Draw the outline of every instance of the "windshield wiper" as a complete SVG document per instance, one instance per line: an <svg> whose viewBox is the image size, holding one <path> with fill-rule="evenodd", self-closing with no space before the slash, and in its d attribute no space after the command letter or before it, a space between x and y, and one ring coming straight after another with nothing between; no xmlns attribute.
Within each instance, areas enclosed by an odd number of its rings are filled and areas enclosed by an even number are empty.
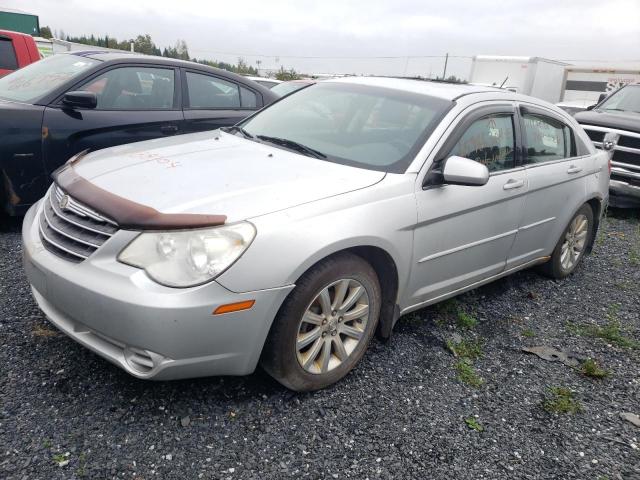
<svg viewBox="0 0 640 480"><path fill-rule="evenodd" d="M274 137L263 135L258 135L257 138L261 140L291 149L312 157L323 159L327 159L327 156L321 152L309 147L289 139Z"/></svg>
<svg viewBox="0 0 640 480"><path fill-rule="evenodd" d="M226 127L222 127L221 130L227 133L231 133L235 131L242 133L246 138L252 139L255 137L247 131L242 127L238 125L233 125L235 126Z"/></svg>

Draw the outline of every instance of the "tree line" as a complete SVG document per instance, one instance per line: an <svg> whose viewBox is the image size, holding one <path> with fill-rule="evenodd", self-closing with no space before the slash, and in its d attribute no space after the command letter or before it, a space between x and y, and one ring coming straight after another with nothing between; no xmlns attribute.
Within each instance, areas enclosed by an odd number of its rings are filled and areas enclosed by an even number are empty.
<svg viewBox="0 0 640 480"><path fill-rule="evenodd" d="M119 41L115 37L90 35L74 36L68 35L63 31L59 31L53 32L49 26L40 27L40 35L45 38L55 38L81 44L121 50L130 51L132 43L135 52L145 54L191 61L226 70L245 75L258 75L258 69L248 64L243 58L239 58L237 64L235 64L213 60L195 58L189 55L188 46L186 41L180 39L176 41L175 45L162 48L156 45L149 34L139 35L133 39ZM286 71L290 76L292 72Z"/></svg>

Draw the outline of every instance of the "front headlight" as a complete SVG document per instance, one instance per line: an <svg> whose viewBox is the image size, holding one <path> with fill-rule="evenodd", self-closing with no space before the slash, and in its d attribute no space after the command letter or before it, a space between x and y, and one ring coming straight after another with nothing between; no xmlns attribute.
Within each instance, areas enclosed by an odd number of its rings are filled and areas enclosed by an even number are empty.
<svg viewBox="0 0 640 480"><path fill-rule="evenodd" d="M254 226L246 221L236 224L212 228L186 231L150 232L140 234L117 256L120 262L143 269L152 279L161 284L172 287L186 287L193 286L213 280L235 262L249 246L256 234Z"/></svg>

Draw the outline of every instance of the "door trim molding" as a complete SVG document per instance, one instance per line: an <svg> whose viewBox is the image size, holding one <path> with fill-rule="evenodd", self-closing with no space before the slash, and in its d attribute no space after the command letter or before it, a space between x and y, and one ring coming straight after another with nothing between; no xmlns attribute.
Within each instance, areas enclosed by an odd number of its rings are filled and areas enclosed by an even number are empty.
<svg viewBox="0 0 640 480"><path fill-rule="evenodd" d="M418 264L422 263L451 254L496 240L515 234L519 231L516 229L493 236L489 237L476 241L460 246L447 250L443 251L430 255L418 260Z"/></svg>

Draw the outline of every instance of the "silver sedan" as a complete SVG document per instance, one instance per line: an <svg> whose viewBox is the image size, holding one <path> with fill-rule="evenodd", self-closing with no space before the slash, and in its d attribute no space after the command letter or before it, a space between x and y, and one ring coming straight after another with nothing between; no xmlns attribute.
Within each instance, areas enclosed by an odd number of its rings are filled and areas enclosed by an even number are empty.
<svg viewBox="0 0 640 480"><path fill-rule="evenodd" d="M46 196L28 212L23 225L24 265L35 299L50 321L73 339L139 378L160 380L213 375L246 375L260 364L286 387L299 391L320 389L341 379L360 361L374 333L388 338L398 317L527 267L536 266L550 277L561 278L571 274L591 247L607 200L609 177L607 153L597 151L572 117L548 103L502 90L404 79L352 78L317 83L284 98L232 128L134 144L78 155L53 175L55 181Z"/></svg>

